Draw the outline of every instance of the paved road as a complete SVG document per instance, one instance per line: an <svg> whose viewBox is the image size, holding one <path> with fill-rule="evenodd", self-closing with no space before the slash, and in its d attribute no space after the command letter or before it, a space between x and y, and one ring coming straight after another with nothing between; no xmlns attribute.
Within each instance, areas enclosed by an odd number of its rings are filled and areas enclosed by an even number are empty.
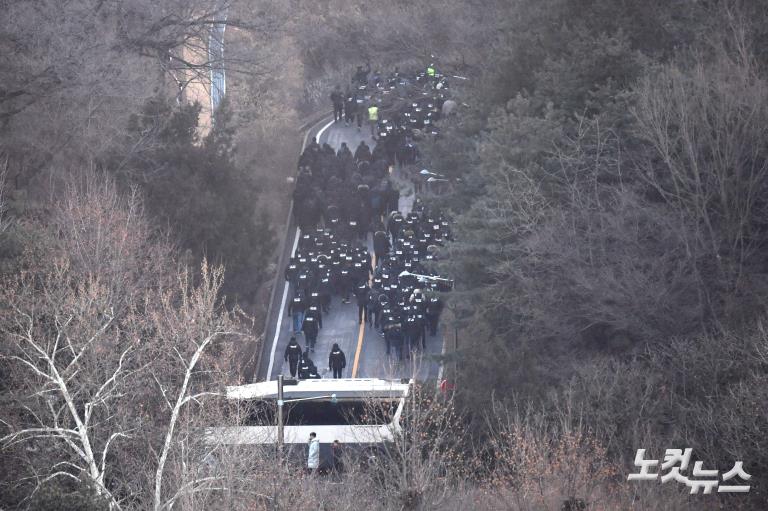
<svg viewBox="0 0 768 511"><path fill-rule="evenodd" d="M327 366L329 353L333 343L338 343L346 355L348 363L343 376L361 378L371 377L390 378L402 378L414 376L421 380L432 380L438 377L439 365L434 358L442 352L442 336L428 337L425 353L417 359L398 362L386 356L386 346L382 335L371 327L358 324L357 307L354 302L343 304L339 297L333 297L330 312L323 317L323 327L319 333L313 359L324 378L331 377ZM291 294L285 288L284 280L279 282L268 324L265 350L257 375L257 380L275 379L279 373L289 374L287 365L283 359L283 353L290 337L291 323L287 310L286 298ZM345 141L353 152L362 139L373 148L375 144L366 128L346 127L341 123L330 123L326 121L310 131L309 136L318 136L321 144L326 142L336 149ZM408 183L397 180L395 170L395 182L402 188L399 209L403 212L410 211L414 196ZM292 225L286 250L293 252L299 235L298 230ZM368 245L372 253L372 240L369 234ZM298 341L303 345L303 340L299 336Z"/></svg>

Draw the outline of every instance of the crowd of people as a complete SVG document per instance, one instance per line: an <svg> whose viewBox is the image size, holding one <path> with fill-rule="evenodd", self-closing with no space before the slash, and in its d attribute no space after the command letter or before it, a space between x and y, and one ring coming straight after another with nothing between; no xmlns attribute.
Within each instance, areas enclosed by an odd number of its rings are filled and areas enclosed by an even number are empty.
<svg viewBox="0 0 768 511"><path fill-rule="evenodd" d="M390 173L392 167L412 164L417 156L411 128L402 122L403 116L393 119L377 116L378 141L372 150L363 140L353 152L344 142L336 151L327 144L321 145L313 138L300 157L294 195L294 216L301 233L296 248L284 272L292 294L288 309L292 324L293 335L284 353L292 377L304 379L321 377L312 358L318 335L323 326L323 315L331 313L334 296L346 305L355 300L358 324L365 322L379 332L386 344L386 353L398 360L409 357L411 352L426 349L427 337L436 335L443 302L439 292L451 289L451 281L437 276L431 267L439 247L451 238L450 224L439 211L430 210L417 199L409 213L398 212L400 193ZM329 355L328 368L336 378L341 377L346 366L346 355L335 343ZM353 80L357 86L355 95L368 89L367 72L360 67ZM337 106L339 88L332 95L337 123L351 112L345 105ZM297 342L297 336L304 336L304 349ZM370 238L373 246L373 256L367 249Z"/></svg>
<svg viewBox="0 0 768 511"><path fill-rule="evenodd" d="M327 144L320 146L314 138L301 155L295 189L293 194L295 219L302 232L310 232L320 221L324 225L333 228L337 237L346 242L363 238L367 232L376 227L376 219L392 208L396 209L399 199L399 191L391 182L388 171L392 161L377 144L372 151L365 141L361 141L354 153L344 142L337 152Z"/></svg>
<svg viewBox="0 0 768 511"><path fill-rule="evenodd" d="M449 97L449 86L447 77L440 73L434 64L429 64L424 71L413 74L401 73L397 66L387 77L377 70L372 72L369 64L366 69L359 65L351 81L344 91L338 85L330 95L335 122L344 122L346 126L357 125L358 130L362 129L364 123L368 125L372 137L383 152L387 154L392 162L396 159L401 163L413 162L416 158L413 141L427 135L435 135L439 132L435 123L443 115L453 115L457 104Z"/></svg>

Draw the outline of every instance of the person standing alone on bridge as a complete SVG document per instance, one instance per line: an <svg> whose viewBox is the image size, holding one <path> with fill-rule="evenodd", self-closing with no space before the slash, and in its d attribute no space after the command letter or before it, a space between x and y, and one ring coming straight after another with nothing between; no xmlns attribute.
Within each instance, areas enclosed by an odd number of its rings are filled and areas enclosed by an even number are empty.
<svg viewBox="0 0 768 511"><path fill-rule="evenodd" d="M346 366L346 358L344 353L339 347L338 343L334 343L331 351L329 355L329 370L332 370L333 374L333 378L341 378L343 370Z"/></svg>
<svg viewBox="0 0 768 511"><path fill-rule="evenodd" d="M334 122L339 122L343 120L344 97L340 88L341 87L337 85L332 93L331 92L330 98L333 105L334 113Z"/></svg>
<svg viewBox="0 0 768 511"><path fill-rule="evenodd" d="M285 361L289 363L289 366L291 377L295 378L297 374L297 370L299 362L301 358L302 352L301 348L297 342L295 337L291 337L284 354Z"/></svg>

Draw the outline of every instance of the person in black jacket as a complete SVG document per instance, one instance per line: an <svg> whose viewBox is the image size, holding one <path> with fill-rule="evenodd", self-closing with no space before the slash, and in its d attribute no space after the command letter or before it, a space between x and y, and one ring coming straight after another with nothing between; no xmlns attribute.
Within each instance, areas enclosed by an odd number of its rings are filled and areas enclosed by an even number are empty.
<svg viewBox="0 0 768 511"><path fill-rule="evenodd" d="M314 352L315 345L319 330L318 320L312 315L308 315L303 319L302 329L305 338L306 346L306 350L309 352Z"/></svg>
<svg viewBox="0 0 768 511"><path fill-rule="evenodd" d="M363 69L364 66L358 65L355 73L352 78L352 82L359 85L363 85L367 84L368 76L371 72L371 68L370 63L366 63L366 69Z"/></svg>
<svg viewBox="0 0 768 511"><path fill-rule="evenodd" d="M356 149L354 156L355 160L359 163L359 162L366 161L370 163L372 155L371 154L370 147L366 144L364 140L360 142L360 143Z"/></svg>
<svg viewBox="0 0 768 511"><path fill-rule="evenodd" d="M356 95L347 88L344 106L345 125L349 127L349 124L354 122L354 120L357 109Z"/></svg>
<svg viewBox="0 0 768 511"><path fill-rule="evenodd" d="M368 309L370 297L370 289L366 283L362 283L356 287L354 292L358 308L358 316L359 324L362 324L364 320L372 324L372 319L373 319L369 313Z"/></svg>
<svg viewBox="0 0 768 511"><path fill-rule="evenodd" d="M390 348L394 348L395 355L398 360L403 360L403 334L401 326L399 323L389 324L385 331L385 340L387 344L387 354L390 355Z"/></svg>
<svg viewBox="0 0 768 511"><path fill-rule="evenodd" d="M380 265L384 257L388 255L391 247L389 237L386 232L382 230L379 230L374 233L373 239L374 251L376 258L377 267Z"/></svg>
<svg viewBox="0 0 768 511"><path fill-rule="evenodd" d="M297 342L295 337L291 337L284 354L285 361L289 363L289 366L291 377L296 377L298 365L301 358L302 352L301 348Z"/></svg>
<svg viewBox="0 0 768 511"><path fill-rule="evenodd" d="M373 325L375 329L379 329L382 322L382 312L386 305L388 298L386 294L382 293L380 289L372 289L370 295L369 313L372 313L374 323Z"/></svg>
<svg viewBox="0 0 768 511"><path fill-rule="evenodd" d="M321 309L319 293L317 293L317 304L310 305L307 309L305 315L305 321L307 317L312 317L317 322L319 331L323 328L323 319Z"/></svg>
<svg viewBox="0 0 768 511"><path fill-rule="evenodd" d="M298 378L303 380L304 379L309 379L312 374L317 372L316 367L309 354L309 351L306 351L302 356L298 369Z"/></svg>
<svg viewBox="0 0 768 511"><path fill-rule="evenodd" d="M330 310L332 289L331 278L327 275L320 279L318 286L318 290L320 297L321 313L328 313Z"/></svg>
<svg viewBox="0 0 768 511"><path fill-rule="evenodd" d="M364 102L364 94L356 94L354 95L356 107L355 112L355 119L357 126L359 132L362 126L363 117L364 113L367 113Z"/></svg>
<svg viewBox="0 0 768 511"><path fill-rule="evenodd" d="M439 296L433 296L428 299L426 306L426 320L429 330L431 336L436 336L438 325L441 313L443 309L444 305Z"/></svg>
<svg viewBox="0 0 768 511"><path fill-rule="evenodd" d="M333 374L333 378L341 378L343 369L346 367L346 360L344 352L339 347L338 343L334 343L331 351L329 355L329 370L332 370Z"/></svg>
<svg viewBox="0 0 768 511"><path fill-rule="evenodd" d="M344 97L341 91L340 86L337 85L333 92L331 93L330 98L333 106L334 112L334 121L339 123L342 119L343 115Z"/></svg>

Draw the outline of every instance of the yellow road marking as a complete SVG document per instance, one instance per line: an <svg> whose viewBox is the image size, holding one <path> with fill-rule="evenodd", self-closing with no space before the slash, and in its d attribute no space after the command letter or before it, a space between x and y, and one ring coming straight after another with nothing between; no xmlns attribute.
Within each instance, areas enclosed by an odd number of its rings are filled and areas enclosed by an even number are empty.
<svg viewBox="0 0 768 511"><path fill-rule="evenodd" d="M355 354L352 371L352 378L356 378L358 373L360 356L362 351L362 347L364 338L366 321L365 320L360 324L358 336L358 341ZM372 260L372 263L375 269L376 265L376 257L374 253ZM373 278L369 277L369 287Z"/></svg>
<svg viewBox="0 0 768 511"><path fill-rule="evenodd" d="M364 337L365 327L365 321L360 325L359 330L358 341L356 350L354 360L352 371L352 378L356 378L358 372L360 355L362 350L362 346Z"/></svg>

